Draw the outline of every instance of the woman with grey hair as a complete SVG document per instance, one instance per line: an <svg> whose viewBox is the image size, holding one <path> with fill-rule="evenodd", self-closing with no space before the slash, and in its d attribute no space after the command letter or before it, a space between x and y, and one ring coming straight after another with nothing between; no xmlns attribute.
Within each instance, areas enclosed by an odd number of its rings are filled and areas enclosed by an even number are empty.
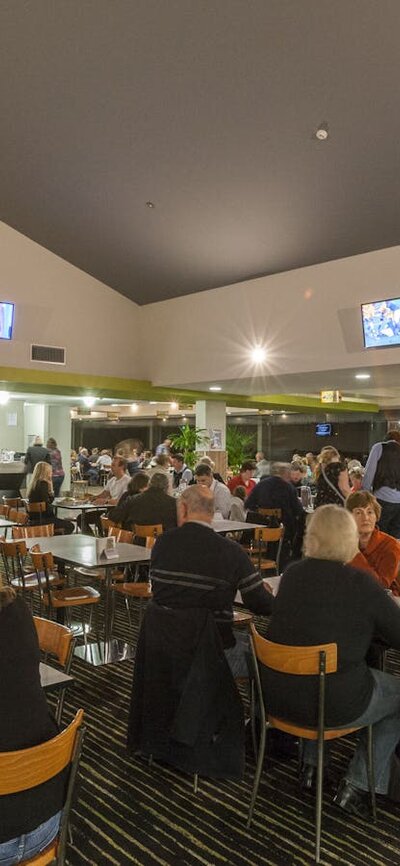
<svg viewBox="0 0 400 866"><path fill-rule="evenodd" d="M391 760L400 737L400 679L367 666L366 655L376 632L391 646L400 650L400 609L372 576L347 564L358 551L358 531L354 520L349 512L337 505L324 505L315 512L307 527L304 546L305 559L289 566L282 577L267 635L270 640L291 646L310 646L336 642L338 653L337 672L326 677L326 725L333 727L356 727L373 723L374 757L376 793L386 795L388 791ZM302 678L265 669L264 684L268 713L308 726L317 724L316 678L312 676ZM334 800L337 805L353 814L367 815L368 785L364 732ZM303 788L310 789L314 785L316 762L316 743L308 740L304 746L301 782Z"/></svg>

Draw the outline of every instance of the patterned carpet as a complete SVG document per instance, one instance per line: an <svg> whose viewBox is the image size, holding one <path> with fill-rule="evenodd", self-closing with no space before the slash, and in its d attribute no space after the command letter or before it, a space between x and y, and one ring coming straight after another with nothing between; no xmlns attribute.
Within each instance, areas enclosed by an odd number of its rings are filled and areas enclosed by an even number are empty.
<svg viewBox="0 0 400 866"><path fill-rule="evenodd" d="M78 802L72 816L73 844L68 850L69 866L207 866L306 866L313 863L314 825L313 797L299 794L296 783L296 758L268 759L260 788L252 830L246 830L246 816L251 790L254 767L250 744L244 781L240 784L200 779L199 793L194 796L191 779L168 767L154 764L151 768L144 761L128 757L125 750L126 726L132 678L132 661L95 668L75 659L72 671L77 680L67 694L63 721L68 722L78 707L85 708L87 732L82 760ZM332 793L345 768L353 747L348 739L334 747L332 759L333 788L326 788L324 800L322 863L331 866L387 866L400 863L399 806L379 798L378 825L374 827L359 819L347 818L331 804ZM134 628L129 630L122 602L118 607L115 630L118 635L135 642ZM393 653L391 663L398 666Z"/></svg>

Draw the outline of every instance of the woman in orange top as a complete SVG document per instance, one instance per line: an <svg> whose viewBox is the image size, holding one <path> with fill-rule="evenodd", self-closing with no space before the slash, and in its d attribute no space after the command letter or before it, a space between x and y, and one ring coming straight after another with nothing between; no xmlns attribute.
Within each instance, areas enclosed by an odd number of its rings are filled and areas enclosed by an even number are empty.
<svg viewBox="0 0 400 866"><path fill-rule="evenodd" d="M398 540L376 528L376 523L379 519L381 512L381 507L375 497L369 491L361 490L349 495L346 501L346 507L352 514L357 525L359 536L359 551L349 564L354 567L365 570L373 575L381 585L393 592L395 596L400 596L400 582L397 578L400 564L400 544Z"/></svg>

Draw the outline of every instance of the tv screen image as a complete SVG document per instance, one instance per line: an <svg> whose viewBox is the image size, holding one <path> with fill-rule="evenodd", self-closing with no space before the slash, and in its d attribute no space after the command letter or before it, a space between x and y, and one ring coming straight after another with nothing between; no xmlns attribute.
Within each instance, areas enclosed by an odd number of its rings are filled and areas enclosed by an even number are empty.
<svg viewBox="0 0 400 866"><path fill-rule="evenodd" d="M9 302L0 302L0 339L11 340L12 338L14 315L14 304Z"/></svg>
<svg viewBox="0 0 400 866"><path fill-rule="evenodd" d="M361 305L364 340L364 348L392 346L400 345L400 298L391 299L364 304Z"/></svg>
<svg viewBox="0 0 400 866"><path fill-rule="evenodd" d="M315 432L317 436L331 436L332 432L332 427L331 423L317 423L316 426Z"/></svg>

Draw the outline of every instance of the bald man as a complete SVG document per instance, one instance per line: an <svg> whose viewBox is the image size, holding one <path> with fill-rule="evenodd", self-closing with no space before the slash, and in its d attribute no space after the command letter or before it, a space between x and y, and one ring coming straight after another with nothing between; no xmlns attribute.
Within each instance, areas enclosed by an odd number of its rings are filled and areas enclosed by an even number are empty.
<svg viewBox="0 0 400 866"><path fill-rule="evenodd" d="M250 559L237 542L227 539L216 533L212 527L214 511L214 498L210 489L200 484L188 487L178 499L178 528L159 536L152 552L150 570L154 603L172 608L207 608L213 612L228 662L235 677L248 676L245 655L248 644L248 636L232 629L233 605L236 592L240 590L245 607L260 615L269 615L272 610L273 596L266 590L259 574Z"/></svg>

